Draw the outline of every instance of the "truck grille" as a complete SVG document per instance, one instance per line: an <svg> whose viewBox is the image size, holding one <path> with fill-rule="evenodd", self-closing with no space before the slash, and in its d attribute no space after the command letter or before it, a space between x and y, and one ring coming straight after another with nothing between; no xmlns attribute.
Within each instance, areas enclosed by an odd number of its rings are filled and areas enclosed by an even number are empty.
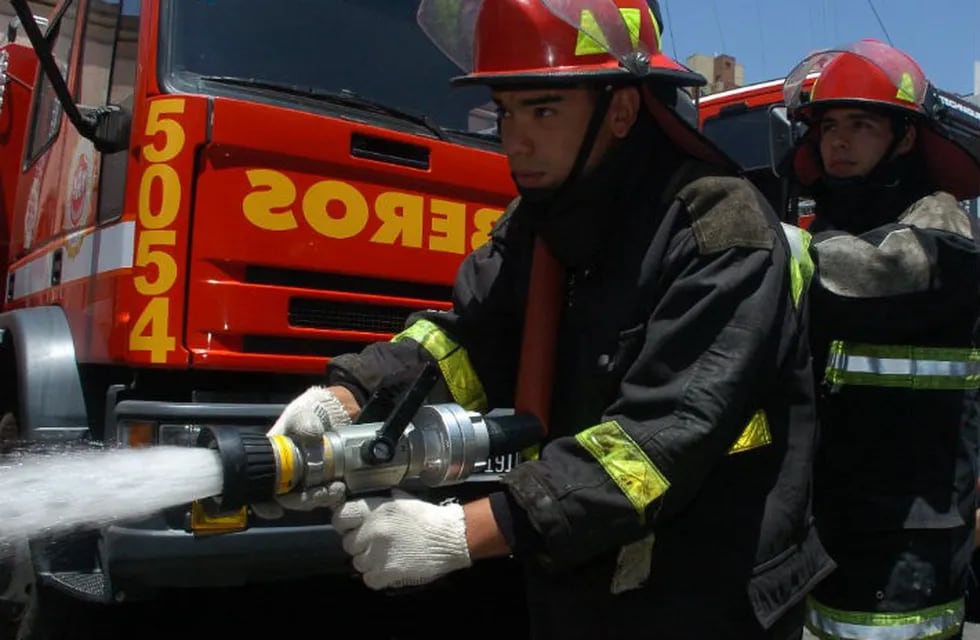
<svg viewBox="0 0 980 640"><path fill-rule="evenodd" d="M424 300L449 301L453 287L450 286L337 274L322 273L307 271L250 265L246 267L245 280L246 284L254 284L280 286L328 291L346 292Z"/></svg>
<svg viewBox="0 0 980 640"><path fill-rule="evenodd" d="M289 303L288 314L289 324L294 327L358 331L380 333L397 333L403 329L408 315L415 309L403 307L382 306L314 299L292 298Z"/></svg>
<svg viewBox="0 0 980 640"><path fill-rule="evenodd" d="M243 339L242 349L244 353L293 356L326 357L330 358L347 353L359 352L370 342L361 342L268 336L246 335Z"/></svg>

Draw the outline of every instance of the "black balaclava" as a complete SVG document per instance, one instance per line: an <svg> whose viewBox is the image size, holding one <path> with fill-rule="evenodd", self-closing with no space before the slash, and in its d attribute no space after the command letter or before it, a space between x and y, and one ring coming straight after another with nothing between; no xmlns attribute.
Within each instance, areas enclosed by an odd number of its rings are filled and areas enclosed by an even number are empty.
<svg viewBox="0 0 980 640"><path fill-rule="evenodd" d="M592 150L600 126L608 110L612 90L608 88L601 92L573 168L568 177L559 187L547 189L518 189L521 195L521 204L517 213L546 243L559 262L567 268L585 267L620 221L624 207L617 205L617 200L631 190L628 185L649 168L651 158L661 150L656 143L656 124L646 110L641 108L635 123L626 137L615 144L592 170L584 172L585 163Z"/></svg>
<svg viewBox="0 0 980 640"><path fill-rule="evenodd" d="M855 234L860 234L893 221L913 203L931 191L923 158L917 148L897 157L892 157L909 127L916 124L906 117L885 111L880 111L891 120L893 140L876 166L867 175L844 178L836 178L828 175L823 167L818 140L813 143L813 148L821 168L821 176L811 189L816 207L816 217L813 224L814 231L832 228Z"/></svg>

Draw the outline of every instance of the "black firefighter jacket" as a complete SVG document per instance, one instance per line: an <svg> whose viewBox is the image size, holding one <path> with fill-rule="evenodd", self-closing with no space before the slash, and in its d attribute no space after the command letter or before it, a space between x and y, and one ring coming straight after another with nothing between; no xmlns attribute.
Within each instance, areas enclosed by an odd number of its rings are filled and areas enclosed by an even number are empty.
<svg viewBox="0 0 980 640"><path fill-rule="evenodd" d="M729 638L757 638L833 567L811 525L811 474L815 443L814 388L806 327L809 260L794 259L779 221L751 185L739 178L712 175L689 162L662 190L635 189L615 202L623 211L611 245L588 267L569 272L558 341L550 436L538 459L525 462L503 477L510 514L515 555L525 559L532 626L540 637ZM396 385L428 359L437 359L454 400L473 410L513 406L523 315L527 294L533 239L518 208L499 222L490 241L466 257L457 275L452 311L418 314L393 342L371 345L359 354L336 357L328 366L329 383L348 385L364 394L384 385Z"/></svg>
<svg viewBox="0 0 980 640"><path fill-rule="evenodd" d="M938 192L917 200L896 220L856 235L835 229L822 230L819 215L815 222L812 249L817 269L813 290L813 353L821 387L818 403L822 439L816 466L815 510L821 537L840 568L815 593L820 604L836 610L874 612L918 611L959 600L965 588L972 545L977 445L977 390L980 385L980 354L976 350L980 264L975 225L949 194ZM820 616L832 623L834 612L821 609ZM946 612L963 614L961 603Z"/></svg>

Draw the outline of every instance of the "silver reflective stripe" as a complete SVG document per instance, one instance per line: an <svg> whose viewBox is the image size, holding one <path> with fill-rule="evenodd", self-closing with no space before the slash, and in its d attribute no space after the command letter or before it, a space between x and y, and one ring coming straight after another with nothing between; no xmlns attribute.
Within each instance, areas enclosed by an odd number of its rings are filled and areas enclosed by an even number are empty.
<svg viewBox="0 0 980 640"><path fill-rule="evenodd" d="M822 638L837 640L912 640L949 638L959 631L964 619L964 604L962 600L923 610L901 613L848 612L829 608L816 602L812 598L808 600L806 624L810 631Z"/></svg>
<svg viewBox="0 0 980 640"><path fill-rule="evenodd" d="M833 354L831 358L831 365L835 371L845 371L853 373L869 373L885 375L930 376L964 377L970 375L980 375L980 362L927 361L890 358L876 358L843 354Z"/></svg>
<svg viewBox="0 0 980 640"><path fill-rule="evenodd" d="M826 371L826 382L836 385L848 385L894 387L929 390L957 390L980 389L980 351L968 348L938 347L920 347L896 345L877 345L832 341Z"/></svg>

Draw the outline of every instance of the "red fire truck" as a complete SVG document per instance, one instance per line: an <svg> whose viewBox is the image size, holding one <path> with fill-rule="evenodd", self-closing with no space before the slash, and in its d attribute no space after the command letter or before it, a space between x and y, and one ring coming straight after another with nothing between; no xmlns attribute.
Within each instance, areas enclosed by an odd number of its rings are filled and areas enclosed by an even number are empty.
<svg viewBox="0 0 980 640"><path fill-rule="evenodd" d="M463 256L479 245L514 194L505 159L499 152L484 89L451 89L447 81L456 71L415 25L416 2L381 0L49 0L12 0L19 17L0 52L5 71L0 119L0 239L6 283L0 351L0 444L88 440L129 446L194 444L201 425L224 424L266 430L287 401L318 379L329 357L392 337L414 309L447 308L455 271ZM139 599L165 587L208 587L346 571L346 558L324 521L294 514L266 523L247 512L214 521L194 505L184 505L142 522L120 524L56 541L33 541L31 575L0 568L2 611L37 617L46 590L102 603ZM498 458L489 471L502 472L514 461ZM472 482L456 490L483 490L487 482Z"/></svg>

